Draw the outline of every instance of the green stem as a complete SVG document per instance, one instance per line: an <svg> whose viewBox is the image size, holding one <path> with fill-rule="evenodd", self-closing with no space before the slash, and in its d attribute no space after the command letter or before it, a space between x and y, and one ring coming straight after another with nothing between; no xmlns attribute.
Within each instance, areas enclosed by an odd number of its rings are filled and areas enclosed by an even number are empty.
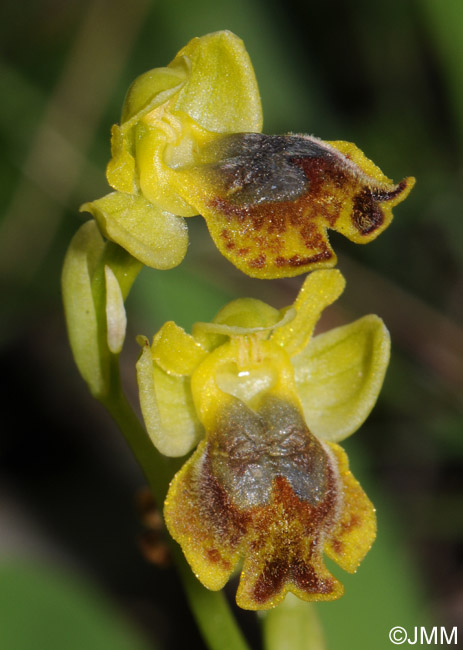
<svg viewBox="0 0 463 650"><path fill-rule="evenodd" d="M129 404L125 396L122 392L111 391L109 395L101 400L103 404L118 425L141 468L152 490L157 504L162 504L165 498L169 482L175 470L172 460L165 458L158 453L145 430Z"/></svg>
<svg viewBox="0 0 463 650"><path fill-rule="evenodd" d="M250 650L236 622L228 604L222 592L212 592L203 587L193 574L178 545L171 539L171 552L179 573L189 604L204 638L210 650ZM182 462L176 459L168 459L159 454L131 407L121 389L117 371L114 366L112 373L113 387L108 396L101 400L118 425L141 467L152 490L157 503L163 504L171 478Z"/></svg>

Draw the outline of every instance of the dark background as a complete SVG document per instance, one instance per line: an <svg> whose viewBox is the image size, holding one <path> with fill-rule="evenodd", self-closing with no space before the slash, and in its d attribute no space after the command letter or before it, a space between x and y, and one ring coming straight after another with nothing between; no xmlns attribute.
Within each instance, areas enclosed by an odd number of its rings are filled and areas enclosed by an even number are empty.
<svg viewBox="0 0 463 650"><path fill-rule="evenodd" d="M326 630L328 650L392 648L387 636L391 626L463 626L463 453L461 409L462 351L461 321L463 82L463 6L459 0L361 0L321 2L290 0L175 0L169 1L50 0L22 2L5 1L0 11L2 53L0 63L0 198L1 366L0 418L0 649L5 650L132 650L204 648L173 570L154 567L144 560L138 547L142 529L134 499L144 480L114 424L89 395L74 366L66 340L59 287L60 268L67 245L83 218L77 206L105 194L110 125L118 120L125 91L135 76L153 67L166 65L190 38L219 29L230 29L244 39L257 73L264 109L264 130L269 133L304 132L323 138L353 141L396 182L406 175L417 176L417 185L405 203L396 208L394 224L374 242L361 248L334 234L330 236L347 282L346 294L325 315L321 327L335 326L371 312L379 314L390 328L393 345L392 360L380 400L363 428L345 443L354 472L378 508L379 538L354 578L333 569L346 585L345 598L318 606ZM129 332L124 359L126 383L134 399L135 334L152 335L166 318L188 327L196 320L209 320L227 300L244 294L259 297L279 307L291 302L302 280L258 281L247 279L219 256L200 217L188 221L192 243L183 265L166 273L144 269L129 299ZM253 648L259 649L259 622L252 613L239 613Z"/></svg>

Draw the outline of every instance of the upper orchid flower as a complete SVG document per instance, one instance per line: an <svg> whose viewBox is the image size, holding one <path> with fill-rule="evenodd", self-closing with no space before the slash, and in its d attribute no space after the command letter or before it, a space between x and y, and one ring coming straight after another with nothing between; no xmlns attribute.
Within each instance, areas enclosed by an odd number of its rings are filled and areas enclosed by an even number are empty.
<svg viewBox="0 0 463 650"><path fill-rule="evenodd" d="M166 68L157 68L139 77L130 88L123 108L121 125L112 127L112 157L107 169L108 182L117 191L83 206L95 216L104 234L122 246L146 265L161 269L170 268L180 263L186 253L188 238L184 217L200 214L206 219L210 233L219 250L235 265L249 275L265 278L285 277L336 264L336 257L328 241L326 229L337 230L356 243L368 243L388 226L392 218L392 208L406 197L414 184L414 178L407 178L396 185L353 144L341 141L325 142L306 135L261 135L262 117L258 88L252 66L242 41L231 33L224 31L193 39Z"/></svg>
<svg viewBox="0 0 463 650"><path fill-rule="evenodd" d="M265 609L276 606L289 590L304 600L331 600L343 594L343 587L325 567L322 555L326 554L347 571L354 572L374 540L376 529L373 506L349 470L345 453L336 443L350 435L362 424L375 402L382 383L389 356L389 336L381 320L373 315L312 338L313 329L323 309L337 298L344 288L344 279L337 270L321 270L309 275L293 307L277 310L255 299L241 299L228 304L211 323L196 323L192 336L171 322L164 325L150 344L142 338L143 350L137 366L141 405L149 436L161 452L174 457L186 454L199 442L199 446L172 481L165 504L166 525L174 538L179 542L194 572L205 586L214 590L222 588L242 558L243 564L236 602L245 609Z"/></svg>

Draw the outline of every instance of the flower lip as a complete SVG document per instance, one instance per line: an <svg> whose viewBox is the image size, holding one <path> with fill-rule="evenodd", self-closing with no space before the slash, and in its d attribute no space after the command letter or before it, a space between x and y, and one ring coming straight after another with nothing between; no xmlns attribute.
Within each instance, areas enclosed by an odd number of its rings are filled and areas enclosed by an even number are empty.
<svg viewBox="0 0 463 650"><path fill-rule="evenodd" d="M206 439L173 480L165 504L166 523L171 534L181 545L194 571L207 587L217 590L224 585L240 558L244 558L237 596L238 605L247 609L267 609L278 604L289 590L305 600L332 600L342 595L343 587L327 570L323 562L324 551L348 570L354 570L372 543L375 533L373 507L348 470L344 455L336 445L326 445L317 440L308 430L297 406L277 397L267 396L256 411L247 408L237 399L224 407Z"/></svg>
<svg viewBox="0 0 463 650"><path fill-rule="evenodd" d="M253 133L243 133L224 136L207 147L204 153L205 158L219 158L218 162L209 163L208 170L218 185L221 192L234 204L252 204L275 201L294 200L306 191L308 182L303 170L292 164L295 158L325 155L324 151L317 142L303 137L289 136L276 136Z"/></svg>
<svg viewBox="0 0 463 650"><path fill-rule="evenodd" d="M380 234L392 221L392 208L407 197L415 181L409 177L396 185L388 178L353 144L339 141L327 142L305 135L269 135L243 132L222 135L204 145L198 153L195 164L178 170L188 200L206 220L212 237L221 252L239 268L251 276L266 278L293 276L312 269L335 266L336 257L328 241L326 231L332 228L356 243L366 243Z"/></svg>
<svg viewBox="0 0 463 650"><path fill-rule="evenodd" d="M270 135L259 133L236 133L224 135L205 146L200 155L199 162L204 164L207 172L211 174L221 193L233 204L240 205L292 201L309 192L311 181L307 167L303 161L314 159L317 166L339 167L339 182L345 182L341 170L368 185L372 183L372 177L350 159L342 154L336 147L315 137L301 134ZM371 190L373 198L377 201L385 201L397 197L405 188L403 182L398 185L389 184L390 188L379 187ZM388 180L383 175L382 184Z"/></svg>

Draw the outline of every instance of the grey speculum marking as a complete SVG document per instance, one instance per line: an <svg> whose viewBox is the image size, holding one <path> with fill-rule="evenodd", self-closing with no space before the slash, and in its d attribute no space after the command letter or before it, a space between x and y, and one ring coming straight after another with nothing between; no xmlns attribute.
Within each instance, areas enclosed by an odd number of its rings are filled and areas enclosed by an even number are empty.
<svg viewBox="0 0 463 650"><path fill-rule="evenodd" d="M326 454L318 440L310 433L298 409L289 403L274 397L268 397L257 413L239 400L222 415L216 432L212 435L209 450L213 474L222 484L236 507L243 509L270 503L273 481L278 475L286 478L297 496L315 507L326 497L328 462Z"/></svg>
<svg viewBox="0 0 463 650"><path fill-rule="evenodd" d="M219 158L221 162L206 165L219 189L231 203L242 204L257 204L265 202L277 202L294 200L308 192L309 182L304 172L293 160L304 158L317 158L325 160L335 159L336 155L317 141L308 136L286 135L271 135L247 133L226 135L207 149L206 157Z"/></svg>

